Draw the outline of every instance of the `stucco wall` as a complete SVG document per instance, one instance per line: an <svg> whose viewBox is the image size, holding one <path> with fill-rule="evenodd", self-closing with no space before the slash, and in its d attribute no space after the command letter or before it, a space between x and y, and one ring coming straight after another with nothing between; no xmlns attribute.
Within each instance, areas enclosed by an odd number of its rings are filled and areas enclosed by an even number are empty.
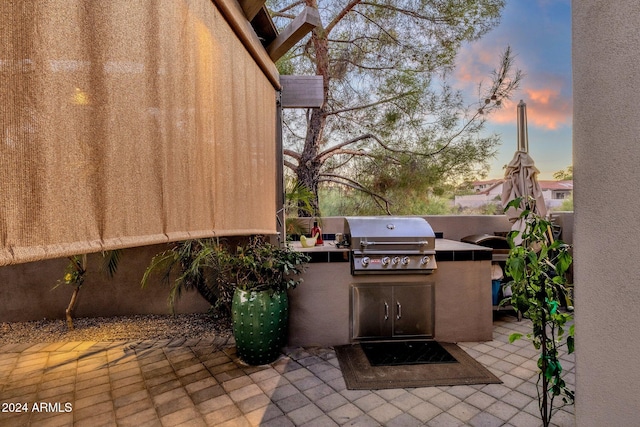
<svg viewBox="0 0 640 427"><path fill-rule="evenodd" d="M159 278L153 278L147 288L142 289L140 283L143 274L153 255L166 249L169 245L156 245L152 246L124 250L117 272L113 279L109 279L100 269L102 258L98 253L90 255L88 261L89 267L85 282L82 288L74 317L104 317L139 314L168 314L170 311L167 303L168 287L161 284ZM69 303L73 288L65 284L53 289L57 280L62 278L68 260L64 258L0 267L0 322L39 320L45 318L64 318L64 311ZM178 313L206 312L210 306L197 292L185 292L176 307Z"/></svg>
<svg viewBox="0 0 640 427"><path fill-rule="evenodd" d="M464 237L475 234L493 234L496 232L505 232L510 230L511 225L507 218L503 215L431 215L425 217L436 233L442 233L444 238L452 240L459 240ZM573 241L573 212L553 212L554 221L563 228L562 239L567 243L571 244ZM344 228L344 217L323 217L321 221L323 233L333 234L337 232L343 232ZM308 226L310 230L314 220L310 217Z"/></svg>
<svg viewBox="0 0 640 427"><path fill-rule="evenodd" d="M97 269L101 261L100 254L90 255L89 263L90 269L77 307L76 316L81 317L109 316L154 313L159 314L168 313L167 300L168 288L156 283L143 291L140 287L140 280L153 255L167 248L167 245L154 245L145 247L126 249L115 278L109 279ZM67 260L62 258L0 267L0 322L35 320L46 318L64 318L64 310L68 304L72 290L68 285L52 290L57 280L62 277ZM436 232L442 232L445 238L457 240L467 235L509 230L509 223L504 216L427 216L428 220ZM184 294L177 308L179 312L205 312L208 308L207 303L195 292ZM344 217L330 217L321 219L324 233L343 232ZM570 232L572 213L563 214L565 232Z"/></svg>
<svg viewBox="0 0 640 427"><path fill-rule="evenodd" d="M638 101L640 97L640 4L635 0L622 0L612 3L595 0L572 1L573 29L574 140L575 219L574 240L575 244L576 354L576 413L578 426L637 426L640 413L640 398L638 394L640 379L640 279L638 271L640 228L640 200L637 196L640 179L640 121L638 117Z"/></svg>

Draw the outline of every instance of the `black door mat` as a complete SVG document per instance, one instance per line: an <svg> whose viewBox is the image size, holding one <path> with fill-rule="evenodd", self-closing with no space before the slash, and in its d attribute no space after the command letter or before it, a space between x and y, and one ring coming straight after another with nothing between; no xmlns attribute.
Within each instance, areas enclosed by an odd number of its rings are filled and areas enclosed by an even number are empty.
<svg viewBox="0 0 640 427"><path fill-rule="evenodd" d="M385 342L361 343L361 347L372 366L388 366L439 363L457 363L457 360L436 341L397 341L393 342Z"/></svg>
<svg viewBox="0 0 640 427"><path fill-rule="evenodd" d="M360 344L336 346L335 350L347 389L354 390L365 390L443 386L502 383L503 382L480 363L475 360L457 345L449 343L440 343L443 348L456 359L457 363L430 363L403 365L377 366L371 365Z"/></svg>

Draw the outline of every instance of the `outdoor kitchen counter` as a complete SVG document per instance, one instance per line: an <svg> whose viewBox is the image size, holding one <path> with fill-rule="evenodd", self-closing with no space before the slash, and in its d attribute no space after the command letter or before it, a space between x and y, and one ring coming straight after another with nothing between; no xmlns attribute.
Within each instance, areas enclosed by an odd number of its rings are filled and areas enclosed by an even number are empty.
<svg viewBox="0 0 640 427"><path fill-rule="evenodd" d="M457 251L461 255L468 257L473 256L478 259L491 259L492 249L487 247L446 239L439 238L435 240L436 259L439 261L444 254L447 261L450 258L456 259L455 254ZM308 248L302 246L299 241L289 242L292 248L298 251L312 254L335 253L337 252L349 254L350 248L340 248L336 247L335 242L327 241L322 245ZM326 262L331 262L328 257Z"/></svg>
<svg viewBox="0 0 640 427"><path fill-rule="evenodd" d="M491 283L491 248L445 239L435 239L437 268L432 275L419 275L422 280L435 283L435 326L434 339L444 342L487 341L492 339L493 321ZM367 275L351 276L348 258L349 248L338 248L331 242L311 248L303 248L299 242L292 242L292 248L312 255L312 260L303 276L304 282L290 293L290 317L289 346L332 346L350 343L350 297L351 285L371 281ZM418 275L393 275L388 278L390 283L401 282L410 276L414 280Z"/></svg>

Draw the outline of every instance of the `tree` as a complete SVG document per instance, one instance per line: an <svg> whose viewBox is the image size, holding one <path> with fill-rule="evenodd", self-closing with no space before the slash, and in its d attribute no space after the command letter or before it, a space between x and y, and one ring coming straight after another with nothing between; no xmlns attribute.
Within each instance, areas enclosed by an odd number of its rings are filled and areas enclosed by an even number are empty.
<svg viewBox="0 0 640 427"><path fill-rule="evenodd" d="M559 180L572 180L573 178L573 165L569 166L565 169L558 171L553 174L554 179Z"/></svg>
<svg viewBox="0 0 640 427"><path fill-rule="evenodd" d="M73 319L73 313L77 304L80 290L84 283L86 277L88 266L88 258L86 253L79 255L68 256L69 262L65 269L63 278L57 281L55 288L63 284L73 286L74 289L68 306L65 310L65 316L69 330L74 330ZM117 270L122 253L121 249L102 252L103 261L101 269L107 273L111 279Z"/></svg>
<svg viewBox="0 0 640 427"><path fill-rule="evenodd" d="M498 139L495 135L482 138L478 136L488 114L497 109L518 85L521 76L519 71L512 71L512 52L507 48L488 88L478 87L479 103L465 106L461 93L452 89L446 81L454 66L456 53L464 42L476 40L497 24L504 0L434 1L390 0L354 0L348 1L324 0L271 0L268 4L277 25L283 27L304 7L317 8L323 23L277 63L281 74L315 74L323 77L324 105L304 111L288 110L285 115L286 134L285 165L293 171L298 181L315 195L311 205L318 212L318 186L322 183L337 183L367 193L381 209L390 213L390 200L384 196L391 186L404 185L407 177L412 177L412 188L416 188L416 177L427 186L462 172L487 170L486 158L493 155Z"/></svg>
<svg viewBox="0 0 640 427"><path fill-rule="evenodd" d="M538 395L540 415L545 427L549 426L553 413L557 398L561 398L564 405L574 404L575 394L567 385L563 378L559 349L566 345L569 355L575 350L573 316L560 310L562 300L567 300L567 281L566 274L572 264L571 247L560 240L555 240L551 233L551 222L532 212L530 200L526 200L525 208L519 217L527 223L524 232L512 231L508 236L510 250L506 265L506 272L511 278L508 284L513 291L509 303L532 322L532 332L526 336L540 353L537 363L538 369ZM523 203L522 197L509 202L505 208L519 208ZM510 343L523 337L519 332L509 336ZM519 234L522 240L520 245L515 245L515 238Z"/></svg>

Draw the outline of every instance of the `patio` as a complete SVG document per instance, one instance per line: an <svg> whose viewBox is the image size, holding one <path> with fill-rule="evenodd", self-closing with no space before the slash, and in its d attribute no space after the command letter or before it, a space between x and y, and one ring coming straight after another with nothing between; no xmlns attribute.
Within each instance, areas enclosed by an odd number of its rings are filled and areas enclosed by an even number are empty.
<svg viewBox="0 0 640 427"><path fill-rule="evenodd" d="M481 343L458 343L462 348L501 379L503 384L360 391L346 390L335 353L332 348L288 348L279 360L268 366L248 367L237 362L233 349L225 341L216 339L119 342L69 342L22 344L8 344L0 347L0 387L2 410L0 422L3 426L129 425L134 426L339 426L422 426L540 426L537 402L536 379L536 352L528 341L522 340L509 344L508 337L513 332L527 333L531 324L506 313L497 313L494 322L493 340ZM559 410L551 420L555 426L575 426L573 405ZM575 383L574 354L562 356L566 382L573 388ZM16 413L17 407L9 403L27 404L28 413ZM42 412L35 412L33 406L37 403Z"/></svg>

